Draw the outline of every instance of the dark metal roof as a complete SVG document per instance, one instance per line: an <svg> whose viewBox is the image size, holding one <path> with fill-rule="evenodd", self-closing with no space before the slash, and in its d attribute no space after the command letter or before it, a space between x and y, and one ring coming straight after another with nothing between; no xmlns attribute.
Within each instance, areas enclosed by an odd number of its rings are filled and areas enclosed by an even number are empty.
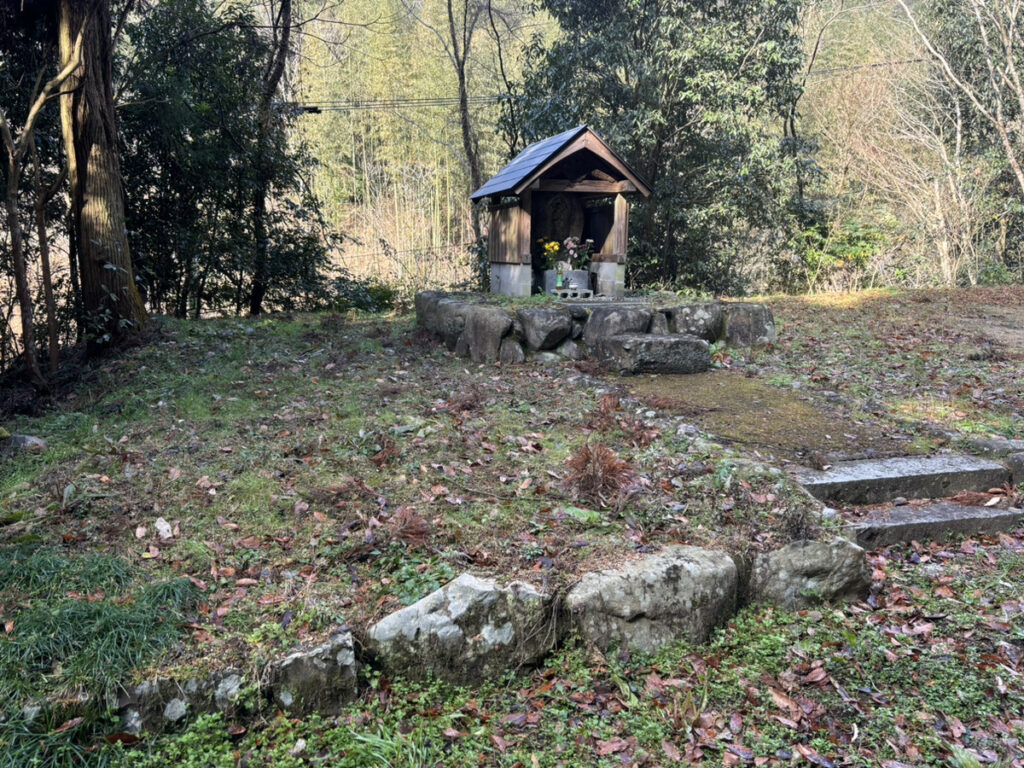
<svg viewBox="0 0 1024 768"><path fill-rule="evenodd" d="M511 192L525 179L531 175L541 166L588 129L585 124L532 144L527 147L479 189L471 195L471 200L477 200L490 196L500 195Z"/></svg>

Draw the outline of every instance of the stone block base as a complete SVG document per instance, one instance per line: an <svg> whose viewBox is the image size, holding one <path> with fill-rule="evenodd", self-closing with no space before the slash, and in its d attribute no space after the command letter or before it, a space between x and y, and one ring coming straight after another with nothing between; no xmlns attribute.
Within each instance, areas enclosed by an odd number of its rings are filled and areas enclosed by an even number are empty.
<svg viewBox="0 0 1024 768"><path fill-rule="evenodd" d="M590 265L590 270L594 277L594 282L596 290L596 295L617 298L623 297L625 292L625 264L620 264L608 262L595 262Z"/></svg>
<svg viewBox="0 0 1024 768"><path fill-rule="evenodd" d="M492 293L521 297L527 297L531 295L532 283L532 267L527 264L513 264L491 263L490 268L490 287Z"/></svg>

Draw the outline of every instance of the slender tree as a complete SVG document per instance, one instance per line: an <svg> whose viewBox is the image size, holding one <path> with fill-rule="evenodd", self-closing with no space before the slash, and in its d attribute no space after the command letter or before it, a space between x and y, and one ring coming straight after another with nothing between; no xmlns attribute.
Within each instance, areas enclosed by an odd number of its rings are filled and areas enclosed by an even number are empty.
<svg viewBox="0 0 1024 768"><path fill-rule="evenodd" d="M255 181L253 189L252 209L255 255L253 282L249 305L250 314L257 315L263 311L263 304L269 285L269 236L267 220L267 204L274 173L271 153L277 142L272 142L272 134L280 128L274 104L289 56L292 28L292 0L280 0L279 6L272 3L270 7L271 27L271 46L261 79L261 93L258 111Z"/></svg>
<svg viewBox="0 0 1024 768"><path fill-rule="evenodd" d="M44 188L42 178L42 162L33 136L31 151L35 197L34 206L34 215L37 237L47 322L48 350L48 373L52 376L56 374L59 366L59 336L56 301L52 276L46 213L47 206L59 191L67 177L67 165L62 165L61 170L48 186Z"/></svg>
<svg viewBox="0 0 1024 768"><path fill-rule="evenodd" d="M81 61L86 28L81 27L73 40L69 38L67 57L59 73L44 84L42 70L38 75L30 103L30 108L17 138L2 107L0 107L0 135L7 153L7 185L5 203L14 267L16 291L19 304L24 356L29 379L38 390L46 390L48 386L39 365L35 337L35 314L29 285L18 199L19 183L27 157L34 148L34 129L44 106L70 77Z"/></svg>

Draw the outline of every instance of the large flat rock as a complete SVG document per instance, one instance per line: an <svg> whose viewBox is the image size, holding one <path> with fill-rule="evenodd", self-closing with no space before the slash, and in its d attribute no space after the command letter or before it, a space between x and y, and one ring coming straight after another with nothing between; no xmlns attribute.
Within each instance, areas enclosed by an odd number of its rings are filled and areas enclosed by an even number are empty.
<svg viewBox="0 0 1024 768"><path fill-rule="evenodd" d="M952 502L942 501L922 507L906 506L874 511L860 521L847 527L847 535L856 540L859 545L868 549L911 541L941 541L952 535L963 535L992 534L1013 529L1024 524L1024 510L987 507L966 507Z"/></svg>
<svg viewBox="0 0 1024 768"><path fill-rule="evenodd" d="M530 585L518 582L503 586L490 579L482 579L466 573L412 605L391 614L370 627L364 647L385 671L412 678L439 677L457 684L473 683L540 660L553 648L557 640L558 627L552 620L552 602L550 596L542 594Z"/></svg>
<svg viewBox="0 0 1024 768"><path fill-rule="evenodd" d="M765 602L781 606L790 610L801 610L817 603L860 598L867 594L871 581L864 548L838 537L831 542L803 540L794 542L778 550L758 554L754 559L748 591L750 602Z"/></svg>
<svg viewBox="0 0 1024 768"><path fill-rule="evenodd" d="M986 490L1009 482L1010 474L1005 466L992 460L969 456L903 457L886 459L839 462L827 470L801 468L795 472L795 478L816 498L854 504L871 504L890 500L900 496L911 498L939 498L953 495L963 490Z"/></svg>
<svg viewBox="0 0 1024 768"><path fill-rule="evenodd" d="M683 639L698 643L706 641L714 628L727 620L736 610L738 575L734 561L727 553L689 546L675 545L612 570L586 573L565 598L572 623L585 641L593 643L603 649L625 647L652 653L664 646Z"/></svg>

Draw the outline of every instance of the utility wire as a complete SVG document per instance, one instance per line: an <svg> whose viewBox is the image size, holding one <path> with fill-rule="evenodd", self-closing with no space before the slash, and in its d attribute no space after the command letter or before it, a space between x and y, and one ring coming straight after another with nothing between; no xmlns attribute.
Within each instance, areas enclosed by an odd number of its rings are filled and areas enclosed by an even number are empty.
<svg viewBox="0 0 1024 768"><path fill-rule="evenodd" d="M449 250L466 248L475 244L474 242L469 241L461 243L452 243L447 245L443 245L387 251L363 252L342 250L339 258L344 259L351 258L357 260L372 258L382 258L397 255L403 255L415 253L432 253Z"/></svg>
<svg viewBox="0 0 1024 768"><path fill-rule="evenodd" d="M421 97L412 98L354 99L350 100L322 101L303 103L291 102L284 106L303 112L316 114L327 111L391 111L407 108L457 107L460 103L458 97ZM467 101L471 105L492 104L498 102L501 97L497 95L470 96Z"/></svg>
<svg viewBox="0 0 1024 768"><path fill-rule="evenodd" d="M904 65L920 63L927 61L925 58L916 58L914 59L887 61L861 65L854 65L813 71L808 74L809 77L826 77L859 70L883 68L891 68Z"/></svg>

